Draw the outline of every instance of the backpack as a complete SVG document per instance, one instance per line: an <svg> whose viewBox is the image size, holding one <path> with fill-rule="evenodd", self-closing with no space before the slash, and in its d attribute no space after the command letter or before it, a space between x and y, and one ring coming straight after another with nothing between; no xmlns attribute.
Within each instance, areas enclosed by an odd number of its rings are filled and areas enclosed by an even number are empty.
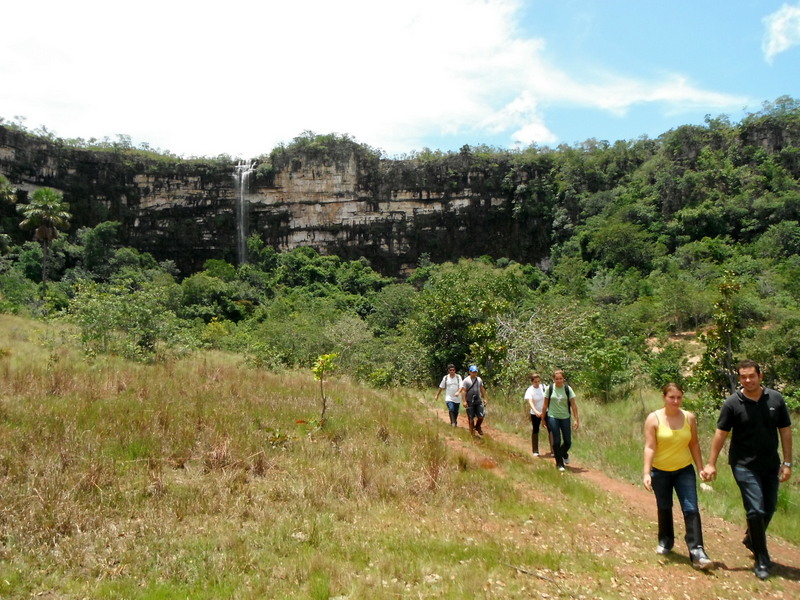
<svg viewBox="0 0 800 600"><path fill-rule="evenodd" d="M442 380L440 384L440 388L445 390L445 397L447 400L447 383L449 375L445 375ZM460 389L463 378L457 372L454 377L456 381L456 390Z"/></svg>
<svg viewBox="0 0 800 600"><path fill-rule="evenodd" d="M481 381L477 375L473 380L469 388L466 389L466 393L467 405L470 406L482 403L481 393L480 395Z"/></svg>
<svg viewBox="0 0 800 600"><path fill-rule="evenodd" d="M571 412L570 393L571 389L565 380L564 385L564 389L566 393L567 397L567 405L570 416ZM555 384L553 381L547 388L546 398L549 400L552 396L552 394L555 388Z"/></svg>

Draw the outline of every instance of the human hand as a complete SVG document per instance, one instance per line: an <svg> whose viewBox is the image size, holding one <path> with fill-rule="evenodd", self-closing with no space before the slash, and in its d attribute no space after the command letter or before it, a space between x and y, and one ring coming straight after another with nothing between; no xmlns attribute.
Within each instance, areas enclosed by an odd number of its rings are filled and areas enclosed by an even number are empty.
<svg viewBox="0 0 800 600"><path fill-rule="evenodd" d="M717 475L716 467L709 464L708 463L700 473L701 479L706 482L715 480Z"/></svg>
<svg viewBox="0 0 800 600"><path fill-rule="evenodd" d="M791 474L791 467L787 467L786 465L782 465L779 471L779 482L784 483L790 478Z"/></svg>
<svg viewBox="0 0 800 600"><path fill-rule="evenodd" d="M648 491L652 491L652 482L650 473L647 473L643 475L643 482L644 486Z"/></svg>

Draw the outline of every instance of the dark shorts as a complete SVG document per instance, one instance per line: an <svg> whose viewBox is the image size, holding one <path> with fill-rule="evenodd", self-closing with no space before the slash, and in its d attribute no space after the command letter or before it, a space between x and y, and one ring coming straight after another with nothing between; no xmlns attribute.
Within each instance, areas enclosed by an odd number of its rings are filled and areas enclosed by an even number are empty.
<svg viewBox="0 0 800 600"><path fill-rule="evenodd" d="M469 418L485 418L485 406L482 402L477 404L467 405L467 414Z"/></svg>

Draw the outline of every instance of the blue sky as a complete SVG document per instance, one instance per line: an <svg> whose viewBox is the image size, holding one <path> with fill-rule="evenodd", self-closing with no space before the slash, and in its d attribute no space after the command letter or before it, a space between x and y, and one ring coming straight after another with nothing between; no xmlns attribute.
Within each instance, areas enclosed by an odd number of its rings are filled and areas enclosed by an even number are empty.
<svg viewBox="0 0 800 600"><path fill-rule="evenodd" d="M135 3L112 3L105 0L26 0L2 8L3 32L0 36L0 118L36 129L43 126L61 137L101 138L127 134L134 142L186 156L256 157L306 131L347 134L394 157L424 149L457 150L465 144L508 148L579 143L590 138L611 141L658 135L682 124L703 124L705 116L727 115L734 121L785 94L800 99L800 0L671 0L405 0L393 3L376 0L267 0L209 4L195 0L140 0Z"/></svg>

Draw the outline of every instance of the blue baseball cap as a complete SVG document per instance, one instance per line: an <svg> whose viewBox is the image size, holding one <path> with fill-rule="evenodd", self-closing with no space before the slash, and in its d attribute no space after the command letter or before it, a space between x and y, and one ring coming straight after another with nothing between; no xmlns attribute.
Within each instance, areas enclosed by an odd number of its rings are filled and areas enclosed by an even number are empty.
<svg viewBox="0 0 800 600"><path fill-rule="evenodd" d="M478 367L475 365L470 365L469 370L471 372L478 372Z"/></svg>

